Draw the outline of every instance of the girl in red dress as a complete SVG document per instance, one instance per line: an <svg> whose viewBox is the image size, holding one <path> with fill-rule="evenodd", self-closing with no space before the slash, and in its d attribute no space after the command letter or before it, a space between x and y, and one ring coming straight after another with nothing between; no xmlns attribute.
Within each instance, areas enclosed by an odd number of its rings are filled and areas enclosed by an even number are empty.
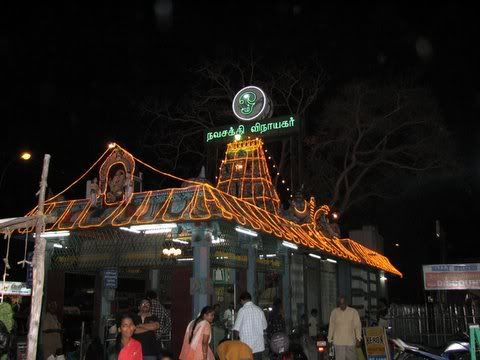
<svg viewBox="0 0 480 360"><path fill-rule="evenodd" d="M131 315L122 315L120 323L120 334L117 342L118 360L143 360L142 346L140 342L132 338L132 336L135 330L135 325Z"/></svg>

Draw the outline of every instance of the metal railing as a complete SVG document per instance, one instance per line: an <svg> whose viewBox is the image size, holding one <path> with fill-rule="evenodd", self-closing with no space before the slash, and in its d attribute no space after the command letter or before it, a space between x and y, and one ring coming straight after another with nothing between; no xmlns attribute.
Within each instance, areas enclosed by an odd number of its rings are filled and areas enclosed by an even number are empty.
<svg viewBox="0 0 480 360"><path fill-rule="evenodd" d="M479 306L475 304L462 305L452 304L398 305L392 304L389 309L387 319L391 336L400 338L408 342L416 343L433 346L440 346L457 337L459 333L468 333L469 329L469 324L480 324Z"/></svg>

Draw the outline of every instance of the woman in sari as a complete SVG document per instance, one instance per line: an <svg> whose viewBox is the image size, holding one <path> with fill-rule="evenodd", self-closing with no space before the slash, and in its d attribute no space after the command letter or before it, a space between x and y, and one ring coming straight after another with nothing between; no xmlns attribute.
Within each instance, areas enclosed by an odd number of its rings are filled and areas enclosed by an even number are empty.
<svg viewBox="0 0 480 360"><path fill-rule="evenodd" d="M186 331L180 357L179 355L180 360L215 360L214 355L209 346L211 338L211 324L214 318L215 312L214 308L210 306L206 306L202 310L199 316L188 325Z"/></svg>
<svg viewBox="0 0 480 360"><path fill-rule="evenodd" d="M133 316L126 314L121 317L120 322L120 333L118 334L116 348L118 356L118 360L143 360L142 346L140 342L132 338L132 336L136 328L134 323Z"/></svg>

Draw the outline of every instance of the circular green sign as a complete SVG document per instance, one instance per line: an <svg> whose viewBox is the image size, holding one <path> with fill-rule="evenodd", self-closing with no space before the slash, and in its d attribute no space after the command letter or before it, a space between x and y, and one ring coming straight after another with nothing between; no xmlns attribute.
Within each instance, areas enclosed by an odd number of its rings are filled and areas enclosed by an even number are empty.
<svg viewBox="0 0 480 360"><path fill-rule="evenodd" d="M239 91L235 96L233 101L232 108L235 115L238 119L245 121L251 121L255 119L263 118L268 113L270 109L269 102L263 90L255 86L248 86Z"/></svg>

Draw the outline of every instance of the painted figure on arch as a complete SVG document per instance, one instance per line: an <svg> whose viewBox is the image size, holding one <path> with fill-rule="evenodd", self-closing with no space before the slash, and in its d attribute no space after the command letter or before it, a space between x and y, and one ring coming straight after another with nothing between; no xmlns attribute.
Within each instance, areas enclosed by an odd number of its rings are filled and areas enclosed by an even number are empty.
<svg viewBox="0 0 480 360"><path fill-rule="evenodd" d="M106 199L107 203L112 203L117 202L123 200L124 196L124 186L126 181L127 175L124 165L120 164L114 164L110 169L108 176L108 189L106 193Z"/></svg>
<svg viewBox="0 0 480 360"><path fill-rule="evenodd" d="M100 194L100 188L98 184L98 179L95 177L90 185L90 200L93 207L96 207L97 203L97 200Z"/></svg>

